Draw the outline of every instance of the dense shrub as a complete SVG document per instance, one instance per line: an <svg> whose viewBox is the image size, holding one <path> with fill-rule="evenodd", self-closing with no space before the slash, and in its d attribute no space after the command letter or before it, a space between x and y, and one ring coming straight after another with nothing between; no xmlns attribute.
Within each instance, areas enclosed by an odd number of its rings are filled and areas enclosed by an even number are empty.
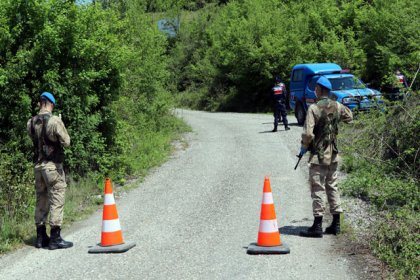
<svg viewBox="0 0 420 280"><path fill-rule="evenodd" d="M71 146L65 150L66 156L64 165L70 181L65 211L73 214L82 212L96 202L91 199L101 190L96 186L102 184L103 175L112 175L113 179L123 181L124 175L142 175L151 167L161 163L170 151L170 141L183 125L171 114L172 98L165 87L168 79L166 50L167 40L157 29L138 1L98 1L24 0L10 1L0 1L0 157L0 252L10 249L10 244L21 241L33 234L34 182L32 167L32 144L27 134L26 123L29 118L37 113L39 97L42 91L51 91L58 101L53 114L61 114L71 138Z"/></svg>
<svg viewBox="0 0 420 280"><path fill-rule="evenodd" d="M349 174L342 186L344 193L358 197L370 202L381 218L374 226L372 248L379 258L387 262L394 271L396 276L401 279L418 279L420 230L418 225L420 205L420 181L419 172L420 160L419 156L420 146L417 138L420 132L420 102L418 94L411 94L404 102L388 104L384 112L370 112L369 114L359 115L353 127L346 129L340 138L344 155L344 168Z"/></svg>
<svg viewBox="0 0 420 280"><path fill-rule="evenodd" d="M181 99L186 100L202 109L217 110L252 111L268 110L270 99L269 94L274 76L279 75L284 81L288 81L292 66L298 63L325 62L335 62L359 75L377 87L388 83L397 67L411 80L417 70L420 52L417 22L413 19L420 8L419 1L386 1L382 0L368 1L340 1L330 0L318 1L316 5L311 2L303 1L244 0L242 1L231 1L225 6L211 6L198 12L197 16L184 18L176 46L172 51L174 74L173 80L184 95L192 95ZM196 94L197 90L205 94ZM191 102L195 97L198 102ZM418 87L418 81L413 87Z"/></svg>
<svg viewBox="0 0 420 280"><path fill-rule="evenodd" d="M109 108L111 102L118 99L118 90L120 82L119 70L115 60L117 45L116 37L117 25L106 24L110 17L115 19L115 15L93 7L81 8L68 1L3 1L0 16L6 24L2 38L10 38L1 46L5 49L0 54L1 91L0 100L1 107L0 124L0 140L6 147L15 145L31 159L32 145L27 139L26 120L37 113L39 96L42 91L53 92L57 100L56 112L61 114L71 136L72 146L67 152L66 166L72 172L82 175L92 169L100 170L105 168L106 150L107 145L112 145L115 130L114 115Z"/></svg>

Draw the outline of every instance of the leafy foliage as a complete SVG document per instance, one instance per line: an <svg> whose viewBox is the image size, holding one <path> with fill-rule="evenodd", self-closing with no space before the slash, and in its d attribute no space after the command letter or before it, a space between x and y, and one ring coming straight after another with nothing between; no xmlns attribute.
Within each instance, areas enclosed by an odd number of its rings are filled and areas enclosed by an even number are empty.
<svg viewBox="0 0 420 280"><path fill-rule="evenodd" d="M352 128L346 130L341 139L344 155L345 170L350 174L342 186L345 193L362 198L370 202L382 217L375 226L373 241L373 249L378 256L389 264L395 271L395 275L401 279L417 279L418 275L420 231L418 226L420 203L420 175L419 171L420 161L419 157L420 147L417 138L420 132L420 124L419 120L420 104L418 93L410 96L402 103L388 104L385 112L373 112L359 117Z"/></svg>
<svg viewBox="0 0 420 280"><path fill-rule="evenodd" d="M58 101L53 114L61 114L71 138L71 146L65 150L66 156L64 165L70 181L65 213L80 213L91 207L93 196L101 192L96 184L101 184L103 174L111 175L116 182L127 175L143 175L147 169L161 163L170 150L170 142L179 131L186 128L171 114L172 99L165 86L168 78L166 49L167 40L151 23L150 18L139 5L139 1L98 1L84 4L58 0L24 0L8 1L0 1L0 152L2 160L0 164L0 237L0 251L8 250L11 243L23 240L33 233L32 227L34 202L32 163L33 148L26 129L27 120L37 113L39 97L43 91L51 91Z"/></svg>
<svg viewBox="0 0 420 280"><path fill-rule="evenodd" d="M379 86L386 84L398 67L411 81L417 69L420 57L418 26L414 13L420 9L419 3L414 1L340 1L330 0L318 1L315 6L312 2L303 1L244 0L242 1L230 1L227 5L218 7L210 6L199 11L197 16L185 20L176 45L172 52L174 69L178 69L173 78L179 90L184 91L181 99L202 109L215 110L256 111L265 111L269 106L269 91L275 76L281 77L284 81L288 80L292 66L298 63L325 62L335 62ZM418 88L418 82L413 86Z"/></svg>
<svg viewBox="0 0 420 280"><path fill-rule="evenodd" d="M120 79L117 66L112 58L116 56L116 27L106 23L109 18L115 16L92 7L84 9L78 7L70 2L56 1L11 1L4 4L2 18L6 18L8 29L4 31L10 40L0 58L2 78L0 101L2 105L0 120L0 140L8 146L12 143L26 143L21 147L30 160L32 151L31 143L22 140L27 139L26 124L25 120L36 113L39 96L42 91L52 91L58 100L57 113L61 113L72 137L72 146L68 153L66 165L70 170L82 175L91 169L103 169L106 144L112 144L115 127L113 113L109 109L109 104L118 98Z"/></svg>

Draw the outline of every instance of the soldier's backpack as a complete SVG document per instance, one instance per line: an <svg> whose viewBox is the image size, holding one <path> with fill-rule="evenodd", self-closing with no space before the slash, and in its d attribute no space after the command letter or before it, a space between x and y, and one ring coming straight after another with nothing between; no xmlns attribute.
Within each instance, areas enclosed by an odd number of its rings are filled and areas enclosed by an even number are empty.
<svg viewBox="0 0 420 280"><path fill-rule="evenodd" d="M333 101L329 99L323 99L313 105L318 107L321 113L320 119L315 126L314 129L315 138L310 145L309 149L312 153L317 155L320 161L324 160L324 155L325 151L329 145L333 145L333 153L338 153L337 142L338 128L338 124L340 119L337 102Z"/></svg>
<svg viewBox="0 0 420 280"><path fill-rule="evenodd" d="M48 138L46 134L47 126L51 116L51 114L40 114L32 118L31 123L31 131L34 147L34 155L33 162L38 163L44 161L51 161L55 163L62 163L64 160L64 150L58 141L56 142L52 141ZM37 126L42 126L40 135L37 135L35 128Z"/></svg>

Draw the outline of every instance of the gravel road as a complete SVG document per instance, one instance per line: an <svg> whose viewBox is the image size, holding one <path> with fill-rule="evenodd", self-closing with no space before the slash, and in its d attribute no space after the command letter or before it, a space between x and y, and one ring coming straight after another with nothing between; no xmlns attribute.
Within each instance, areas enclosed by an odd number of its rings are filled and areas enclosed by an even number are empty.
<svg viewBox="0 0 420 280"><path fill-rule="evenodd" d="M111 254L93 255L87 253L88 249L100 241L101 210L84 221L76 223L63 233L64 238L75 243L72 249L51 251L28 246L0 258L0 279L213 279L363 279L348 255L341 252L334 236L326 236L322 239L299 238L298 233L301 228L312 224L311 202L307 180L307 168L303 159L299 170L293 171L299 146L299 139L302 128L294 125L296 120L291 116L291 130L286 132L281 125L277 133L271 133L273 116L265 114L212 113L178 110L177 114L191 125L194 131L185 136L189 147L177 151L165 164L155 170L126 195L116 201L125 240L137 242L137 246L123 254ZM246 247L257 239L263 182L266 175L270 178L282 241L290 246L291 253L287 255L264 255L254 256L246 254Z"/></svg>

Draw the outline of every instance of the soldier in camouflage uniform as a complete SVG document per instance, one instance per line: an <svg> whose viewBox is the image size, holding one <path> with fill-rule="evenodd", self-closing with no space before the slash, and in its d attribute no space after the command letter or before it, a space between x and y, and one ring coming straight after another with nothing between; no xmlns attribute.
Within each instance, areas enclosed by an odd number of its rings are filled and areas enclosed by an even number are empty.
<svg viewBox="0 0 420 280"><path fill-rule="evenodd" d="M322 225L322 221L325 210L323 196L326 192L333 220L332 224L326 229L325 233L330 234L338 234L340 231L340 213L342 213L342 209L340 205L340 198L337 186L337 176L338 154L337 144L338 124L341 120L348 124L354 119L351 110L345 106L328 98L331 88L331 84L327 78L322 76L318 79L315 91L318 98L318 102L310 106L307 113L302 138L302 147L299 155L304 155L309 149L310 153L309 161L310 165L309 169L310 183L314 221L313 225L308 230L299 232L302 236L311 237L323 237Z"/></svg>
<svg viewBox="0 0 420 280"><path fill-rule="evenodd" d="M34 144L34 150L35 154L34 158L35 168L34 166L36 197L35 222L37 229L37 237L35 247L39 248L48 246L50 250L73 247L73 243L62 239L60 233L63 220L63 211L65 199L66 182L63 168L64 152L63 147L68 147L70 144L70 138L64 125L60 117L51 115L56 102L54 97L51 93L43 92L40 98L40 110L38 114L29 120L27 124L28 132ZM49 222L51 229L50 238L46 232L46 224L49 213Z"/></svg>

